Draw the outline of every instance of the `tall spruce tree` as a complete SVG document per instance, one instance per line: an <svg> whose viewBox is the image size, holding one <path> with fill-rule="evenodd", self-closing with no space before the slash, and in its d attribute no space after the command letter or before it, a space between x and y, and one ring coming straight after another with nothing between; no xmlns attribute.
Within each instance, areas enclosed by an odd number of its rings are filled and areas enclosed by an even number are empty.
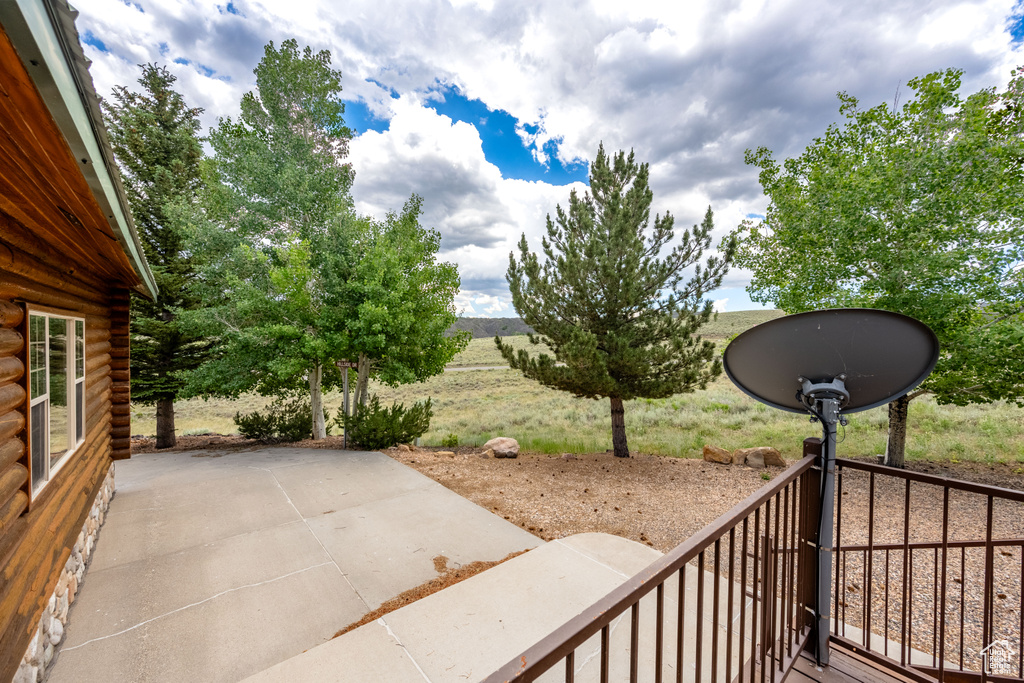
<svg viewBox="0 0 1024 683"><path fill-rule="evenodd" d="M684 232L678 244L672 247L674 218L668 213L649 222L653 194L648 185L648 164L636 164L633 152L607 156L602 145L591 168L590 191L581 198L572 191L567 213L558 205L555 222L547 218L547 236L542 242L545 261L530 251L524 234L519 244L520 260L511 254L507 277L516 311L537 332L529 336L531 344L546 344L555 354L532 357L495 337L496 344L511 367L549 387L567 391L581 398L610 398L614 455L628 458L623 401L640 397L661 398L703 387L721 372L721 363L714 359L714 345L695 334L713 316L712 303L703 296L720 285L736 250L733 241L727 241L720 255L701 260L710 243L713 224L710 206L702 223Z"/></svg>
<svg viewBox="0 0 1024 683"><path fill-rule="evenodd" d="M158 449L175 446L174 402L184 384L178 373L197 367L205 357L210 346L203 336L184 330L178 320L179 311L198 308L202 302L187 290L194 273L184 250L183 235L178 218L182 206L194 203L201 184L200 167L202 152L199 137L201 109L188 107L181 95L172 88L176 78L163 67L149 64L142 66L141 92L134 92L123 86L114 87L113 102L104 102L105 119L142 245L160 291L155 301L133 294L131 308L131 385L133 402L156 404Z"/></svg>

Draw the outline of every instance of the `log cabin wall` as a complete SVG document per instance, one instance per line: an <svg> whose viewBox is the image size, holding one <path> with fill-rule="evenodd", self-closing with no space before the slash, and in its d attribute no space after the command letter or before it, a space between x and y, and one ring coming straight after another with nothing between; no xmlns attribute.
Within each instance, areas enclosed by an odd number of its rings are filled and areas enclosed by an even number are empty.
<svg viewBox="0 0 1024 683"><path fill-rule="evenodd" d="M91 160L75 157L4 30L0 26L0 683L14 676L114 459L129 457L128 291L140 283L80 169ZM34 310L84 320L84 437L33 498L29 382L29 312Z"/></svg>
<svg viewBox="0 0 1024 683"><path fill-rule="evenodd" d="M110 306L121 302L120 297L108 298L98 294L96 299L73 301L61 296L59 301L50 294L48 285L40 281L38 291L32 293L24 280L12 286L6 272L0 272L0 309L3 323L14 321L22 330L12 326L0 328L0 351L10 354L0 358L0 368L8 369L9 380L0 387L0 396L21 396L21 402L0 416L0 498L4 498L0 531L0 615L0 680L8 680L14 675L92 505L112 461L110 430L113 392ZM29 446L26 425L27 388L24 302L41 303L65 310L89 309L85 319L85 439L30 504L29 499ZM0 410L11 405L11 399L0 402Z"/></svg>

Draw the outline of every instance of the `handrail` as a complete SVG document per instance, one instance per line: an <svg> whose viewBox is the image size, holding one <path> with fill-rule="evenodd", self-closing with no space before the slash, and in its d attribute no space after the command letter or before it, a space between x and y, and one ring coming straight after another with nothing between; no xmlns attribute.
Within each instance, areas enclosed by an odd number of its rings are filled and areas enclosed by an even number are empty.
<svg viewBox="0 0 1024 683"><path fill-rule="evenodd" d="M841 458L836 458L836 468L845 468L894 477L947 488L985 495L991 495L995 497L1024 503L1024 491L1022 491L916 472L904 469L897 469L890 466Z"/></svg>
<svg viewBox="0 0 1024 683"><path fill-rule="evenodd" d="M790 467L781 475L736 505L727 512L619 586L605 596L486 678L483 683L500 683L510 681L522 675L527 668L543 673L568 655L646 595L669 578L765 503L814 466L818 455L808 455Z"/></svg>

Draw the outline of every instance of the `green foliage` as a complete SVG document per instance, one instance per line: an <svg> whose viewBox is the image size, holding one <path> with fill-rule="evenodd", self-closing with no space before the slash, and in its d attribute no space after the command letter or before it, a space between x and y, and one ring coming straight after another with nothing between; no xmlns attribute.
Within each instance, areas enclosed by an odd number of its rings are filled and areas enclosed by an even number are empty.
<svg viewBox="0 0 1024 683"><path fill-rule="evenodd" d="M329 233L319 251L323 260L321 271L325 288L331 293L324 314L325 324L343 327L347 335L349 357L354 359L361 355L371 360L375 378L390 386L419 381L443 372L445 366L469 341L470 333L460 332L447 336L446 331L457 319L454 302L461 281L455 264L436 260L440 245L439 232L421 227L422 199L414 194L399 213L390 212L383 221L363 219L358 222L353 245L346 249L346 235L336 232Z"/></svg>
<svg viewBox="0 0 1024 683"><path fill-rule="evenodd" d="M339 411L335 423L346 429L353 442L365 448L372 449L386 448L401 443L408 443L421 436L428 430L432 413L431 399L421 402L417 402L407 410L403 404L395 402L390 408L382 408L378 396L374 394L366 405L357 405L353 415L346 418L343 411Z"/></svg>
<svg viewBox="0 0 1024 683"><path fill-rule="evenodd" d="M209 183L204 215L194 217L194 251L203 257L207 298L216 303L195 323L219 336L221 355L191 374L189 388L195 394L233 396L250 391L273 396L308 386L316 418L320 390L338 386L342 376L335 366L338 361L369 358L379 379L392 385L420 380L443 371L444 366L466 343L464 336L446 337L443 332L455 321L454 296L460 283L455 264L436 262L440 235L419 225L422 201L413 195L400 214L390 213L383 222L355 216L348 194L353 172L344 161L350 133L342 121L340 73L330 68L330 53L299 49L291 39L277 49L270 43L257 70L257 90L243 97L240 120L223 119L210 138L215 154L206 170Z"/></svg>
<svg viewBox="0 0 1024 683"><path fill-rule="evenodd" d="M259 440L265 443L300 441L311 437L312 413L310 401L302 398L294 397L287 400L281 399L275 402L266 413L253 412L248 414L236 413L234 420L240 434L246 438Z"/></svg>
<svg viewBox="0 0 1024 683"><path fill-rule="evenodd" d="M779 164L766 147L747 152L747 162L760 168L760 181L770 202L764 221L745 221L733 234L742 239L736 262L754 273L749 291L753 300L773 303L791 313L827 307L870 307L911 315L929 325L940 339L942 357L921 390L934 393L938 403L964 404L1005 399L1021 402L1024 396L1024 215L1022 161L1024 154L1024 119L1018 115L1024 102L1024 71L1017 69L1005 93L986 88L963 99L959 94L961 71L949 69L909 81L912 97L899 109L881 105L864 110L850 94L839 93L843 125L833 124L799 156Z"/></svg>
<svg viewBox="0 0 1024 683"><path fill-rule="evenodd" d="M183 381L181 374L198 366L208 356L210 345L204 334L186 329L179 319L179 311L200 308L202 299L188 288L196 277L187 251L181 218L184 208L195 204L201 185L200 162L202 155L199 137L201 109L189 108L181 95L172 88L176 78L164 68L149 64L142 67L141 92L134 92L121 85L114 88L113 101L103 103L105 121L119 166L136 228L159 289L155 302L133 293L131 316L132 351L131 380L133 401L144 403L175 400L182 393Z"/></svg>
<svg viewBox="0 0 1024 683"><path fill-rule="evenodd" d="M331 293L325 287L322 250L329 235L338 238L333 245L342 258L350 248L353 219L349 194L353 171L344 161L350 133L342 118L340 73L330 67L330 52L300 51L295 40L286 40L278 49L270 42L256 71L256 90L243 96L239 120L223 119L209 137L214 154L205 168L207 185L203 212L191 215L193 252L201 262L204 276L200 288L210 307L192 320L196 327L218 337L219 355L190 374L188 388L192 394L232 396L248 391L274 396L307 388L313 408L314 432L318 438L325 434L320 397L322 388L336 385L342 376L333 364L346 357L346 331L324 313Z"/></svg>
<svg viewBox="0 0 1024 683"><path fill-rule="evenodd" d="M453 433L448 433L441 441L441 446L446 447L453 448L459 446L459 438L457 434Z"/></svg>
<svg viewBox="0 0 1024 683"><path fill-rule="evenodd" d="M711 256L701 265L702 254L709 247L713 225L710 207L701 225L686 231L672 248L674 218L667 213L650 223L650 205L654 195L648 187L649 165L635 163L633 152L607 156L602 145L591 168L591 191L582 198L571 192L568 213L558 206L555 222L548 216L543 263L530 251L524 234L519 245L519 260L511 253L507 276L516 312L537 332L529 337L532 344L546 344L554 354L534 357L494 338L509 365L545 385L587 398L610 397L613 410L613 439L616 455L628 455L623 424L615 419L616 402L641 397L659 398L703 387L722 371L713 344L696 335L699 328L713 318L712 305L703 295L719 286L732 258L734 246L726 243L721 257Z"/></svg>

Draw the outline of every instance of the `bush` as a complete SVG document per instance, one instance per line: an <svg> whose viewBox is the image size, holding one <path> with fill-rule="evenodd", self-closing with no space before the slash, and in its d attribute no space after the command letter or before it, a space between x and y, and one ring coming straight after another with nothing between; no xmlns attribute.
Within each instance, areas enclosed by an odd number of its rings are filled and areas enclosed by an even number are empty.
<svg viewBox="0 0 1024 683"><path fill-rule="evenodd" d="M432 416L431 399L416 403L407 410L404 405L396 402L389 408L381 408L378 396L374 395L365 406L357 405L353 414L348 420L341 409L337 415L335 424L346 429L352 442L369 449L379 449L410 442L427 431Z"/></svg>
<svg viewBox="0 0 1024 683"><path fill-rule="evenodd" d="M447 436L442 439L441 444L443 447L447 447L451 448L459 446L459 440L458 435L450 432Z"/></svg>
<svg viewBox="0 0 1024 683"><path fill-rule="evenodd" d="M265 415L255 411L246 415L237 412L233 420L242 436L267 443L280 442L292 442L312 438L312 409L309 401L302 398L294 398L289 400L279 399L272 404Z"/></svg>

